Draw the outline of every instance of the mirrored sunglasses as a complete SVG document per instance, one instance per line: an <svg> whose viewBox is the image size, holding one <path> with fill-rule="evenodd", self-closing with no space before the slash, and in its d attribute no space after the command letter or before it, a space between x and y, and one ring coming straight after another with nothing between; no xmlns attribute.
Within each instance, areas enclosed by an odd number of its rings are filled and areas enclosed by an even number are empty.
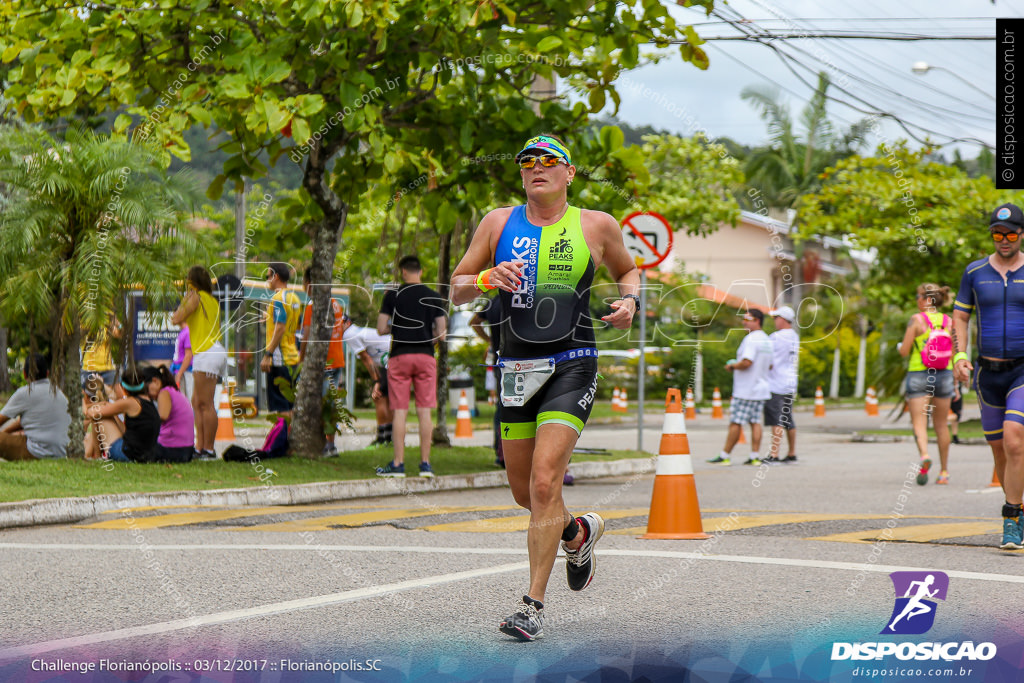
<svg viewBox="0 0 1024 683"><path fill-rule="evenodd" d="M1002 242L1004 239L1009 242L1017 242L1020 237L1020 233L1015 232L1007 233L995 232L991 232L992 239L996 242Z"/></svg>
<svg viewBox="0 0 1024 683"><path fill-rule="evenodd" d="M560 162L565 163L564 159L555 155L546 155L538 156L528 155L520 158L518 163L522 169L532 169L538 161L544 167L554 167Z"/></svg>

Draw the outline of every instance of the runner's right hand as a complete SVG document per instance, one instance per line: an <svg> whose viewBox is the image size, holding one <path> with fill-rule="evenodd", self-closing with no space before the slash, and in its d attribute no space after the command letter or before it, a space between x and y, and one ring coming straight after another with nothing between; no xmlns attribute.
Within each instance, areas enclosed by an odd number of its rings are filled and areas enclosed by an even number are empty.
<svg viewBox="0 0 1024 683"><path fill-rule="evenodd" d="M489 276L489 284L506 291L513 292L518 290L526 263L520 260L501 262L490 271Z"/></svg>
<svg viewBox="0 0 1024 683"><path fill-rule="evenodd" d="M962 382L969 382L973 369L972 363L966 359L962 359L956 362L953 369L955 380Z"/></svg>

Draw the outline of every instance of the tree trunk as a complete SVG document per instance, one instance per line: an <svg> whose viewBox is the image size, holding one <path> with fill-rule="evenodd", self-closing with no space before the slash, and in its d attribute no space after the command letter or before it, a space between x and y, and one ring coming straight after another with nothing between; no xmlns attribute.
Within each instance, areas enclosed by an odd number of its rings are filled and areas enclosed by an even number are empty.
<svg viewBox="0 0 1024 683"><path fill-rule="evenodd" d="M69 410L71 421L68 432L69 440L67 451L67 458L83 459L85 454L82 403L82 392L80 380L81 368L80 348L81 340L81 331L76 320L73 333L68 337L68 345L65 351L65 359L62 377L52 377L51 381L61 386L64 393L68 400Z"/></svg>
<svg viewBox="0 0 1024 683"><path fill-rule="evenodd" d="M333 266L339 243L347 218L347 209L343 208L340 212L324 217L313 236L311 271L313 309L310 336L296 392L296 400L291 432L289 439L295 454L312 459L320 456L324 445L324 432L322 422L322 381L334 319L330 312L331 285L333 278Z"/></svg>
<svg viewBox="0 0 1024 683"><path fill-rule="evenodd" d="M438 346L437 373L437 417L432 440L433 444L437 445L450 446L451 442L447 429L448 380L449 371L448 362L449 358L447 339L440 339ZM461 222L457 222L454 229L441 235L438 264L438 274L439 292L443 300L446 312L450 304L450 296L451 262L450 254L453 237L453 231L457 231Z"/></svg>
<svg viewBox="0 0 1024 683"><path fill-rule="evenodd" d="M8 329L4 326L0 324L0 392L9 392L11 388L9 373L7 348L8 350Z"/></svg>

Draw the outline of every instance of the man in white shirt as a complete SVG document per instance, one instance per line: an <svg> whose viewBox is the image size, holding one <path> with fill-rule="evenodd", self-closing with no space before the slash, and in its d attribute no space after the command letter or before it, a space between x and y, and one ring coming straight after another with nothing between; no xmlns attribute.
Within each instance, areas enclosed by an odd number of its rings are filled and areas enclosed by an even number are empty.
<svg viewBox="0 0 1024 683"><path fill-rule="evenodd" d="M388 390L386 369L391 340L390 335L379 335L374 328L355 326L347 314L342 317L343 330L343 343L348 344L354 355L358 356L368 371L374 383L371 395L375 405L377 428L376 437L369 447L387 446L392 443L392 424L393 414L388 403Z"/></svg>
<svg viewBox="0 0 1024 683"><path fill-rule="evenodd" d="M797 374L800 339L793 327L796 315L790 306L783 306L771 313L777 330L769 335L773 348L773 358L768 380L771 396L764 408L765 425L772 430L769 448L769 455L764 461L770 463L795 463L797 459L795 451L796 429L793 417L793 406L797 389ZM784 458L778 458L778 450L785 430L788 443L788 455Z"/></svg>
<svg viewBox="0 0 1024 683"><path fill-rule="evenodd" d="M748 332L739 346L736 359L726 364L726 369L734 373L733 398L730 413L730 423L725 445L718 457L708 460L708 462L727 466L731 464L730 457L731 451L737 442L744 424L751 424L751 454L744 464L759 466L761 462L759 455L759 449L762 433L761 425L763 417L764 405L771 396L768 384L768 374L772 361L772 345L766 333L762 330L764 313L757 309L750 309L742 318L744 327Z"/></svg>

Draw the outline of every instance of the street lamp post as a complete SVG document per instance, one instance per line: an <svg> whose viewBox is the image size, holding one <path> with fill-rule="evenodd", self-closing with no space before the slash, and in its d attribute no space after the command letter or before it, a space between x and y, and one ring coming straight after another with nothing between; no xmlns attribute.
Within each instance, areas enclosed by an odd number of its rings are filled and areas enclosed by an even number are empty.
<svg viewBox="0 0 1024 683"><path fill-rule="evenodd" d="M966 85L988 98L994 101L996 99L995 96L983 90L954 71L950 69L930 64L924 61L918 61L913 64L911 69L914 73L922 76L931 70L936 70L943 71L950 74Z"/></svg>

